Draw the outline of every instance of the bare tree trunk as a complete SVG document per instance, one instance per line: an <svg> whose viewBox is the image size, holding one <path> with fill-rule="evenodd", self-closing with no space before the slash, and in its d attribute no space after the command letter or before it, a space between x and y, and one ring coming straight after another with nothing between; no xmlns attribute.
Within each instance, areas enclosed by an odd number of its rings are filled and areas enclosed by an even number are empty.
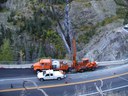
<svg viewBox="0 0 128 96"><path fill-rule="evenodd" d="M30 47L25 37L24 48L25 46L25 57L26 61L30 61L30 48L28 47Z"/></svg>
<svg viewBox="0 0 128 96"><path fill-rule="evenodd" d="M39 47L38 51L39 49L38 54L38 58L40 58L42 54L42 49L43 45L41 39L39 42Z"/></svg>
<svg viewBox="0 0 128 96"><path fill-rule="evenodd" d="M69 54L71 54L71 51L69 46L64 35L61 31L62 31L61 28L57 27L57 31L61 37L64 43Z"/></svg>
<svg viewBox="0 0 128 96"><path fill-rule="evenodd" d="M34 42L33 40L33 45L31 45L35 48L34 49L32 53L32 60L33 60L38 57L38 55L37 57L39 45L35 39L35 37L33 38Z"/></svg>
<svg viewBox="0 0 128 96"><path fill-rule="evenodd" d="M61 37L64 42L66 48L71 58L71 50L69 45L67 41L66 40L66 36L65 38L64 32L65 32L57 16L53 6L51 5L52 12L54 16L57 21L59 28L57 28L57 31Z"/></svg>

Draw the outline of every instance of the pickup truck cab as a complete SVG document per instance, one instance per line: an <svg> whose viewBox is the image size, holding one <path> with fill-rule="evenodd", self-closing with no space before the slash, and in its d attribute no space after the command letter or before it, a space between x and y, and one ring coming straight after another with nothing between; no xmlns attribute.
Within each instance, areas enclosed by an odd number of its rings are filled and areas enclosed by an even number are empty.
<svg viewBox="0 0 128 96"><path fill-rule="evenodd" d="M48 70L44 70L46 71L38 72L37 75L38 79L41 81L55 79L60 80L66 77L66 75L62 72L64 71L60 71Z"/></svg>

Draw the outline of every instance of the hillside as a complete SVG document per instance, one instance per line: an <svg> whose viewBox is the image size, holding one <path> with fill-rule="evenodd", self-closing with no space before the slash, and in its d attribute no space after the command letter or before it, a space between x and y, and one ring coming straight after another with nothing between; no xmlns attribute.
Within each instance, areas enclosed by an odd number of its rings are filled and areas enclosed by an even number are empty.
<svg viewBox="0 0 128 96"><path fill-rule="evenodd" d="M62 37L61 32L61 27L58 31L61 23L63 29L63 23L65 19L65 0L53 0L52 3L50 2L34 0L5 0L6 2L0 4L0 21L1 25L0 36L0 61L32 61L43 57L44 58L50 57L53 58L66 58L67 54L69 54L67 48L66 43ZM80 59L84 57L88 57L94 60L100 61L109 60L124 59L128 57L128 34L121 29L120 27L127 23L127 8L119 3L128 4L123 0L125 2L120 2L120 0L70 0L69 18L71 23L71 31L75 34L77 46L77 58ZM64 34L68 46L71 47L70 40L66 35L66 31Z"/></svg>
<svg viewBox="0 0 128 96"><path fill-rule="evenodd" d="M123 21L124 21L122 17L124 16L125 18L125 11L123 14L118 11L121 10L122 7L117 5L117 3L113 0L86 0L86 2L83 0L74 0L71 4L71 8L70 15L73 26L73 31L75 31L76 32L77 42L78 57L78 59L80 59L84 57L87 57L91 59L92 60L101 61L114 60L121 59L125 59L128 57L127 53L128 55L128 33L123 31Z"/></svg>

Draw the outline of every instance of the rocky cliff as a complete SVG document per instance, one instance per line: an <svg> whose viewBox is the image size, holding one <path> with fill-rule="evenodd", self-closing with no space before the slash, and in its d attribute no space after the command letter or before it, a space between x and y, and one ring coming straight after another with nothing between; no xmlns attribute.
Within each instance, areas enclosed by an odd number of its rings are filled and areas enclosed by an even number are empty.
<svg viewBox="0 0 128 96"><path fill-rule="evenodd" d="M107 25L108 31L104 31L99 34L100 35L94 36L94 37L85 47L79 54L81 56L83 55L80 53L87 53L85 54L87 55L83 54L85 58L86 57L87 57L93 60L100 61L106 61L115 60L126 59L128 56L128 30L127 32L124 28L123 30L123 26L119 27L118 27L114 29L109 30L113 24L109 24L108 27Z"/></svg>
<svg viewBox="0 0 128 96"><path fill-rule="evenodd" d="M72 23L73 30L76 34L77 41L78 59L80 59L84 57L87 57L91 59L91 60L104 61L109 60L126 59L128 56L128 33L123 31L123 19L118 15L121 15L116 12L119 10L120 6L117 5L114 0L74 0L71 4L70 16ZM125 14L126 13L122 14L125 15ZM91 37L90 35L91 33Z"/></svg>

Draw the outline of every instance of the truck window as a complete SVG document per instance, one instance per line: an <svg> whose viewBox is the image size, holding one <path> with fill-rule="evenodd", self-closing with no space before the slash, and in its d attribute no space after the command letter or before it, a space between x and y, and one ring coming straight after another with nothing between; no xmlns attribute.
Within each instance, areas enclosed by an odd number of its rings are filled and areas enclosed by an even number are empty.
<svg viewBox="0 0 128 96"><path fill-rule="evenodd" d="M46 73L46 71L43 71L43 75L47 74Z"/></svg>
<svg viewBox="0 0 128 96"><path fill-rule="evenodd" d="M49 74L46 74L46 76L49 76Z"/></svg>
<svg viewBox="0 0 128 96"><path fill-rule="evenodd" d="M44 66L44 63L41 63L41 66Z"/></svg>

